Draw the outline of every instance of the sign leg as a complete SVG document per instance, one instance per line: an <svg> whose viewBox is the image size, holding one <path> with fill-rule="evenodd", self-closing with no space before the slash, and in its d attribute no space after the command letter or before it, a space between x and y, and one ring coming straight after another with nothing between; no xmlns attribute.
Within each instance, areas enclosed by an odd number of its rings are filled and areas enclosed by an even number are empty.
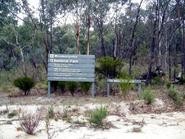
<svg viewBox="0 0 185 139"><path fill-rule="evenodd" d="M140 95L141 91L141 84L139 82L138 87L138 92Z"/></svg>
<svg viewBox="0 0 185 139"><path fill-rule="evenodd" d="M92 85L92 90L91 91L92 97L95 97L95 82L93 82Z"/></svg>
<svg viewBox="0 0 185 139"><path fill-rule="evenodd" d="M111 96L110 95L110 83L107 83L107 97Z"/></svg>
<svg viewBox="0 0 185 139"><path fill-rule="evenodd" d="M48 81L48 97L50 97L51 91L51 83L52 82Z"/></svg>

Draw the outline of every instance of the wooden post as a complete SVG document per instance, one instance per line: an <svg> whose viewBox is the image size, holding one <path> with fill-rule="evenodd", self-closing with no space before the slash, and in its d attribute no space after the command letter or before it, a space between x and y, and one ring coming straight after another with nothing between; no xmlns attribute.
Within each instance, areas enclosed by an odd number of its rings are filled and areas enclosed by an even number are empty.
<svg viewBox="0 0 185 139"><path fill-rule="evenodd" d="M95 97L95 92L96 94L95 87L95 82L93 82L92 85L92 90L91 91L92 97Z"/></svg>
<svg viewBox="0 0 185 139"><path fill-rule="evenodd" d="M51 91L51 83L52 82L48 81L48 97L50 97Z"/></svg>

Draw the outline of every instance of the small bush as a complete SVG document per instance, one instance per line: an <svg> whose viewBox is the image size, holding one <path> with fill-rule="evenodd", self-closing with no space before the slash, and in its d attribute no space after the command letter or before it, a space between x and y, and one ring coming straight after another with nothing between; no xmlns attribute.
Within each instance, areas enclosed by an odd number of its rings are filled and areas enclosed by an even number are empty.
<svg viewBox="0 0 185 139"><path fill-rule="evenodd" d="M41 119L40 118L40 114L32 114L28 113L30 114L24 114L24 112L21 118L20 125L24 132L26 132L28 134L33 135L35 131L38 126Z"/></svg>
<svg viewBox="0 0 185 139"><path fill-rule="evenodd" d="M62 119L68 122L72 122L70 121L72 120L70 114L69 116L69 112L67 108L66 107L63 111L62 115Z"/></svg>
<svg viewBox="0 0 185 139"><path fill-rule="evenodd" d="M77 82L67 82L67 87L70 92L72 95L73 97L74 95L74 93L77 88L78 87Z"/></svg>
<svg viewBox="0 0 185 139"><path fill-rule="evenodd" d="M102 57L97 60L97 68L96 70L100 73L109 78L115 78L120 72L123 64L122 64L121 60L117 59L112 58L114 57L105 56L107 57Z"/></svg>
<svg viewBox="0 0 185 139"><path fill-rule="evenodd" d="M158 77L153 78L151 82L152 85L164 85L165 81L164 80L163 81L161 77L157 76Z"/></svg>
<svg viewBox="0 0 185 139"><path fill-rule="evenodd" d="M141 97L141 98L145 100L146 104L152 104L154 101L155 97L153 93L150 89L146 89L142 92Z"/></svg>
<svg viewBox="0 0 185 139"><path fill-rule="evenodd" d="M61 81L59 81L57 85L60 89L62 94L63 93L64 93L66 85L65 82Z"/></svg>
<svg viewBox="0 0 185 139"><path fill-rule="evenodd" d="M108 112L106 108L104 107L100 107L102 108L98 108L90 113L90 119L89 120L90 124L94 125L92 126L101 127L103 124L103 119L106 118L107 114L108 116Z"/></svg>
<svg viewBox="0 0 185 139"><path fill-rule="evenodd" d="M185 92L183 92L182 96L185 101Z"/></svg>
<svg viewBox="0 0 185 139"><path fill-rule="evenodd" d="M106 83L106 79L104 79L100 78L102 79L97 79L96 83L97 81L97 87L96 85L97 89L96 87L97 93L101 93L99 94L103 93L104 95Z"/></svg>
<svg viewBox="0 0 185 139"><path fill-rule="evenodd" d="M87 94L87 93L89 90L91 86L91 83L87 82L82 82L81 84L80 82L80 87L83 92Z"/></svg>
<svg viewBox="0 0 185 139"><path fill-rule="evenodd" d="M168 94L169 96L174 102L177 106L181 106L183 103L183 96L181 95L180 94L177 89L173 86L172 85L169 89Z"/></svg>
<svg viewBox="0 0 185 139"><path fill-rule="evenodd" d="M6 110L1 110L0 113L0 115L3 115L8 113L10 111Z"/></svg>
<svg viewBox="0 0 185 139"><path fill-rule="evenodd" d="M33 88L35 84L33 80L34 79L32 79L28 77L19 77L21 78L16 78L18 79L14 80L14 85L23 91L24 91L25 95L28 95L29 91Z"/></svg>
<svg viewBox="0 0 185 139"><path fill-rule="evenodd" d="M15 110L9 113L8 114L8 118L12 118L18 115L18 112Z"/></svg>
<svg viewBox="0 0 185 139"><path fill-rule="evenodd" d="M129 83L129 81L133 78L126 72L122 72L119 76L119 78L121 81L119 84L122 94L124 97L127 95L128 91L129 90L133 88L133 84Z"/></svg>
<svg viewBox="0 0 185 139"><path fill-rule="evenodd" d="M48 116L51 120L52 119L55 117L54 108L53 110L53 106L52 104L49 108L48 106Z"/></svg>
<svg viewBox="0 0 185 139"><path fill-rule="evenodd" d="M178 82L181 86L182 85L185 84L185 74L183 74L180 78Z"/></svg>
<svg viewBox="0 0 185 139"><path fill-rule="evenodd" d="M166 86L168 90L171 86L171 83L169 82L168 83L167 81Z"/></svg>

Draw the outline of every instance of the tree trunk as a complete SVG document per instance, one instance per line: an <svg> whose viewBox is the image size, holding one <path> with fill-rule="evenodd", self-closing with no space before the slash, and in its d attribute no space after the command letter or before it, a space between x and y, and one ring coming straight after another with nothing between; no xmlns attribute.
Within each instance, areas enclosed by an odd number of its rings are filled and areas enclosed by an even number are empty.
<svg viewBox="0 0 185 139"><path fill-rule="evenodd" d="M45 50L46 55L45 56L46 61L43 62L46 72L47 74L48 70L47 68L48 66L48 56L50 52L49 51L49 46L48 39L48 35L46 32L45 35L43 39Z"/></svg>
<svg viewBox="0 0 185 139"><path fill-rule="evenodd" d="M135 47L134 44L135 33L139 18L140 14L141 6L143 2L143 0L141 0L137 10L137 13L134 26L133 27L130 40L129 47L130 47L130 51L129 54L130 52L129 61L129 75L133 74L132 73L132 58L135 52L136 48L133 47Z"/></svg>
<svg viewBox="0 0 185 139"><path fill-rule="evenodd" d="M185 74L185 15L183 10L182 23L183 25L182 26L183 30L182 28L182 45L183 49L181 50L183 50L182 63L182 72L184 76ZM185 7L185 0L183 2L183 7L184 7ZM184 8L182 9L185 9L185 8Z"/></svg>
<svg viewBox="0 0 185 139"><path fill-rule="evenodd" d="M150 83L151 79L152 66L154 65L155 58L154 60L155 52L156 38L156 34L157 20L157 12L158 8L156 4L155 15L155 17L153 27L152 40L150 48L150 61L148 69L147 83Z"/></svg>
<svg viewBox="0 0 185 139"><path fill-rule="evenodd" d="M87 21L88 19L87 23L88 21L87 25L88 23L87 30L87 55L91 54L90 53L90 28L91 24L90 21L91 23L90 19L90 15L88 15L88 18ZM89 13L88 12L88 14L89 14Z"/></svg>
<svg viewBox="0 0 185 139"><path fill-rule="evenodd" d="M77 23L76 23L76 51L77 51L77 54L80 54L80 27L78 21L77 21ZM78 20L78 19L77 19Z"/></svg>
<svg viewBox="0 0 185 139"><path fill-rule="evenodd" d="M182 56L183 54L182 59L182 73L185 74L185 23L183 19L182 23L183 21L183 25L182 28L183 26L182 33L182 44L183 50L182 48L183 52ZM184 4L185 6L185 1Z"/></svg>
<svg viewBox="0 0 185 139"><path fill-rule="evenodd" d="M115 23L115 40L113 53L113 57L116 58L117 56L117 52L118 40L118 36L117 29L117 25Z"/></svg>
<svg viewBox="0 0 185 139"><path fill-rule="evenodd" d="M100 32L99 36L100 40L101 50L102 55L105 56L106 56L105 45L104 44L104 40L103 27L103 21L100 21L100 29L99 27ZM101 20L101 19L100 18L100 20Z"/></svg>
<svg viewBox="0 0 185 139"><path fill-rule="evenodd" d="M18 37L18 32L14 33L16 34L15 39L16 37L16 46L19 48L20 52L22 65L24 77L25 76L27 75L26 72L25 60L23 50L19 44Z"/></svg>
<svg viewBox="0 0 185 139"><path fill-rule="evenodd" d="M177 79L176 78L177 68L177 46L175 44L174 53L173 58L174 56L173 61L174 66L173 75L173 80Z"/></svg>
<svg viewBox="0 0 185 139"><path fill-rule="evenodd" d="M172 69L171 64L172 66L171 59L171 48L170 50L171 47L169 45L168 50L168 61L169 67L168 65L168 70L169 74L168 72L169 76L169 80L173 79L172 78L172 72L171 67Z"/></svg>

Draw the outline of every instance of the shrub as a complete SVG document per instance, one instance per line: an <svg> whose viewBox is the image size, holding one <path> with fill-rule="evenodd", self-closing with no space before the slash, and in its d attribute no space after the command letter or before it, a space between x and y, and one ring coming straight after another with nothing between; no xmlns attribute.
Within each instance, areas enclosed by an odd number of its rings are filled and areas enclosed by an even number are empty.
<svg viewBox="0 0 185 139"><path fill-rule="evenodd" d="M15 110L9 113L8 114L8 118L13 118L13 117L18 115L18 112Z"/></svg>
<svg viewBox="0 0 185 139"><path fill-rule="evenodd" d="M51 120L52 119L55 117L54 108L53 110L53 106L52 104L49 108L48 106L48 116Z"/></svg>
<svg viewBox="0 0 185 139"><path fill-rule="evenodd" d="M169 82L168 83L167 81L166 86L168 90L171 86L171 83Z"/></svg>
<svg viewBox="0 0 185 139"><path fill-rule="evenodd" d="M120 72L122 67L122 63L121 60L117 59L112 58L114 57L105 56L107 57L103 57L97 60L98 64L96 68L97 68L96 70L100 73L109 78L115 78Z"/></svg>
<svg viewBox="0 0 185 139"><path fill-rule="evenodd" d="M33 88L35 84L33 80L34 79L32 79L28 77L19 77L21 78L16 78L18 79L14 80L14 85L23 91L24 91L25 95L29 95L28 94L31 88Z"/></svg>
<svg viewBox="0 0 185 139"><path fill-rule="evenodd" d="M179 79L179 84L183 85L184 83L185 85L185 75L181 75L183 76Z"/></svg>
<svg viewBox="0 0 185 139"><path fill-rule="evenodd" d="M3 115L9 112L8 110L1 110L0 113L0 115Z"/></svg>
<svg viewBox="0 0 185 139"><path fill-rule="evenodd" d="M173 86L172 85L169 89L168 94L169 96L174 102L177 106L181 106L183 103L183 96L181 96L177 89Z"/></svg>
<svg viewBox="0 0 185 139"><path fill-rule="evenodd" d="M185 92L183 92L182 96L185 101Z"/></svg>
<svg viewBox="0 0 185 139"><path fill-rule="evenodd" d="M87 82L84 82L80 83L80 88L81 88L83 92L87 93L89 90L91 86L91 83Z"/></svg>
<svg viewBox="0 0 185 139"><path fill-rule="evenodd" d="M107 81L106 83L106 79L101 79L103 78L99 79L96 80L97 84L96 88L96 92L100 94L102 93L103 95L105 92L105 88Z"/></svg>
<svg viewBox="0 0 185 139"><path fill-rule="evenodd" d="M121 73L120 73L119 77L121 81L119 84L122 94L124 97L127 95L129 89L130 90L132 87L133 89L133 84L129 83L129 82L132 78L127 72L123 72Z"/></svg>
<svg viewBox="0 0 185 139"><path fill-rule="evenodd" d="M59 81L57 85L60 89L62 93L64 93L65 87L66 86L65 82L61 81Z"/></svg>
<svg viewBox="0 0 185 139"><path fill-rule="evenodd" d="M70 92L72 95L73 97L74 95L74 93L77 88L78 87L77 82L67 82L67 87Z"/></svg>
<svg viewBox="0 0 185 139"><path fill-rule="evenodd" d="M27 113L26 115L24 112L21 118L20 125L24 132L27 132L25 133L33 135L35 131L39 124L41 117L40 119L40 114L32 114L28 113L30 114Z"/></svg>
<svg viewBox="0 0 185 139"><path fill-rule="evenodd" d="M142 92L141 97L141 98L145 100L146 104L152 104L154 101L155 97L153 93L150 89L146 89Z"/></svg>
<svg viewBox="0 0 185 139"><path fill-rule="evenodd" d="M67 108L66 107L63 111L62 115L62 119L68 122L71 122L71 117Z"/></svg>
<svg viewBox="0 0 185 139"><path fill-rule="evenodd" d="M107 114L108 116L108 112L106 108L104 107L100 107L102 108L98 108L91 112L90 115L90 119L89 120L90 124L94 125L92 126L101 127L103 124L103 119L106 118Z"/></svg>
<svg viewBox="0 0 185 139"><path fill-rule="evenodd" d="M165 82L164 81L161 77L157 76L158 77L153 78L151 82L152 85L164 85Z"/></svg>

